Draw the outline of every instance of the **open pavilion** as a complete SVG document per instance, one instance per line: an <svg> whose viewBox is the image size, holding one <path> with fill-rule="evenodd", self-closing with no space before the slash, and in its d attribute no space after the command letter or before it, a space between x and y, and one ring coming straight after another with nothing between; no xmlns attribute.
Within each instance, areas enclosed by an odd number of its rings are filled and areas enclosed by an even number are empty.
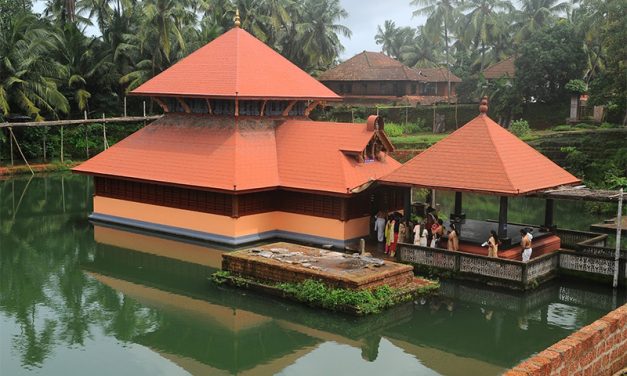
<svg viewBox="0 0 627 376"><path fill-rule="evenodd" d="M527 196L556 187L577 184L580 180L563 169L488 117L487 97L480 104L480 114L462 127L380 180L382 184L455 191L454 211L449 218L457 224L460 231L460 251L486 255L487 249L479 245L488 239L490 230L496 229L502 244L499 250L499 257L514 259L521 259L521 251L517 244L521 239L519 231L524 226L508 223L508 197ZM463 191L500 196L499 218L497 223L483 220L465 218L462 203ZM553 222L554 200L547 197L546 202L544 223L534 227L533 257L558 250L560 246L560 239L554 232L555 227Z"/></svg>

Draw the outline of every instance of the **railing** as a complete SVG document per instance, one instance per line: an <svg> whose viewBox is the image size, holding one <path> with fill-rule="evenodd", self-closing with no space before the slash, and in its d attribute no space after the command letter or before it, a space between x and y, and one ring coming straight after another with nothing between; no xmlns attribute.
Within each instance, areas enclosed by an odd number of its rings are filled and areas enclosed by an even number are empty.
<svg viewBox="0 0 627 376"><path fill-rule="evenodd" d="M567 250L562 250L560 253L560 257L559 266L561 269L579 272L594 273L592 274L600 275L613 276L614 272L614 265L615 263L613 257L608 257L595 255L583 254L579 252Z"/></svg>
<svg viewBox="0 0 627 376"><path fill-rule="evenodd" d="M555 273L559 263L558 254L554 253L541 256L533 259L526 263L515 260L503 259L452 251L436 248L432 248L409 244L399 243L398 259L402 262L406 262L425 267L435 268L441 271L451 272L469 277L486 278L511 284L517 287L524 288L537 282L551 277Z"/></svg>
<svg viewBox="0 0 627 376"><path fill-rule="evenodd" d="M607 247L607 242L608 234L570 230L558 229L555 234L560 237L562 248L576 251L585 254L597 256L611 257L613 258L615 254L615 248ZM621 259L627 259L627 250L621 248Z"/></svg>
<svg viewBox="0 0 627 376"><path fill-rule="evenodd" d="M555 234L560 237L561 243L561 247L569 249L578 250L579 244L583 242L591 241L597 246L605 246L606 244L607 235L593 232L580 231L564 229L556 229Z"/></svg>

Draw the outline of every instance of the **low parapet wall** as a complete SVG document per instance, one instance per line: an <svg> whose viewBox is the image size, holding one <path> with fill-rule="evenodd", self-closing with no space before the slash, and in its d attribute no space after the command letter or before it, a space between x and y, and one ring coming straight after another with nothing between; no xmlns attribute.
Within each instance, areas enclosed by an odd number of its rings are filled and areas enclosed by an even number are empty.
<svg viewBox="0 0 627 376"><path fill-rule="evenodd" d="M627 366L627 304L626 304L587 326L574 333L543 351L518 365L504 374L506 376L543 376L562 375L575 376L580 375L611 376Z"/></svg>

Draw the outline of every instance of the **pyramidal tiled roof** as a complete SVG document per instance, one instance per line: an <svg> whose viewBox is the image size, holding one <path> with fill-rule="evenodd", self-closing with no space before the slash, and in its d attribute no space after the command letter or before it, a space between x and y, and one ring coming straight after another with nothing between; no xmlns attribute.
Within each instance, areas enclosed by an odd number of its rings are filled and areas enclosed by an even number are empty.
<svg viewBox="0 0 627 376"><path fill-rule="evenodd" d="M510 195L520 195L563 185L579 183L579 179L569 173L495 122L485 114L481 114L464 126L415 157L396 170L379 180L395 184L403 184L440 189Z"/></svg>
<svg viewBox="0 0 627 376"><path fill-rule="evenodd" d="M301 99L340 100L339 96L275 51L241 28L235 27L206 45L197 50L131 92L131 94L153 96L175 96L255 99Z"/></svg>

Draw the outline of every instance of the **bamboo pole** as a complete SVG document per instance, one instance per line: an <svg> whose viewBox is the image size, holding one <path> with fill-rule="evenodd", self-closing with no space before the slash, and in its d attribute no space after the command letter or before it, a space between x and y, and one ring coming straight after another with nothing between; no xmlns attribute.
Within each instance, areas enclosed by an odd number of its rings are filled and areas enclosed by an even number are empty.
<svg viewBox="0 0 627 376"><path fill-rule="evenodd" d="M19 152L23 159L25 163L29 169L32 175L34 175L34 172L31 167L24 155L14 134L11 127L8 127L9 131L14 140Z"/></svg>
<svg viewBox="0 0 627 376"><path fill-rule="evenodd" d="M60 159L61 163L64 163L64 128L65 127L61 126L60 131Z"/></svg>
<svg viewBox="0 0 627 376"><path fill-rule="evenodd" d="M83 124L98 123L103 123L101 118L96 119L87 119L65 120L60 120L36 122L12 123L4 122L6 123L0 123L0 128L17 127L31 127L54 126L65 126L74 125L78 126ZM142 116L120 117L107 118L106 123L115 123L136 122L159 119L163 115L153 115L149 116Z"/></svg>
<svg viewBox="0 0 627 376"><path fill-rule="evenodd" d="M616 222L616 241L614 263L613 288L617 288L618 284L619 270L619 265L620 253L621 241L622 219L623 190L623 188L619 189L618 208Z"/></svg>
<svg viewBox="0 0 627 376"><path fill-rule="evenodd" d="M13 153L14 155L13 146L13 140L10 133L10 136L9 134L10 146L10 154L11 166L14 166L14 158ZM9 132L11 133L13 132Z"/></svg>

